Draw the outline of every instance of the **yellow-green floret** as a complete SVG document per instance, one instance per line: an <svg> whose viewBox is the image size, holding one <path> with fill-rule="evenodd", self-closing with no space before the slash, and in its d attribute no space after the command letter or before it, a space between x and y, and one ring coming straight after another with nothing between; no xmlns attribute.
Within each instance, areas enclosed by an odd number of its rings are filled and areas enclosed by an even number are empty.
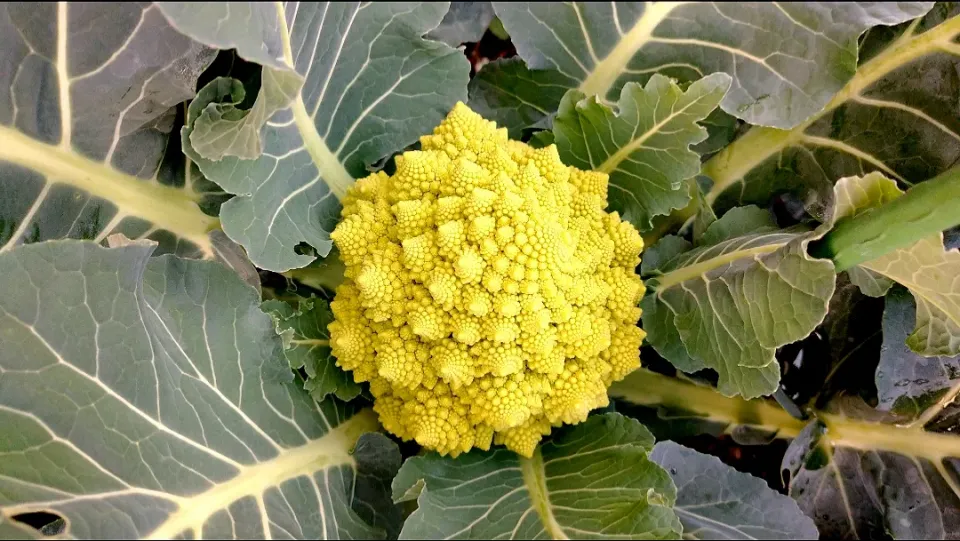
<svg viewBox="0 0 960 541"><path fill-rule="evenodd" d="M607 387L638 367L643 331L637 327L644 286L634 271L644 244L637 231L615 212L606 213L607 174L564 166L554 145L539 150L508 138L507 132L459 103L431 135L421 137L421 149L398 156L394 176L379 172L358 181L343 199L342 221L332 235L345 265L345 277L331 306L336 319L330 326L332 349L340 367L352 372L357 382L368 381L382 425L391 433L451 456L500 442L521 455L531 456L539 441L556 425L583 422L591 410L608 405Z"/></svg>

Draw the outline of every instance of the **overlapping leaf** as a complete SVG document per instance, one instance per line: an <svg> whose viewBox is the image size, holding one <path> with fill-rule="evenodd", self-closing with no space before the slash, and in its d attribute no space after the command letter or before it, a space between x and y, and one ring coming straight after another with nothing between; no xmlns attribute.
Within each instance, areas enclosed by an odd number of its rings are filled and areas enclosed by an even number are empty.
<svg viewBox="0 0 960 541"><path fill-rule="evenodd" d="M566 3L494 2L494 7L521 55L531 69L556 71L569 81L569 87L613 102L627 82L644 82L656 72L689 82L720 70L734 78L733 88L720 105L724 111L757 125L791 128L821 109L855 72L858 36L872 26L897 24L925 14L933 4L928 2L870 3L746 3L682 2ZM520 117L535 118L535 109L556 110L558 104L539 101ZM498 100L495 87L488 87L493 92L486 102Z"/></svg>
<svg viewBox="0 0 960 541"><path fill-rule="evenodd" d="M729 76L718 72L692 83L685 91L667 77L655 74L643 87L635 83L628 83L622 87L616 111L577 91L568 92L561 103L553 131L561 158L568 165L610 174L609 200L611 208L642 230L649 229L652 217L683 206L690 197L681 183L699 173L701 159L689 146L705 141L708 132L698 124L712 112L728 90L731 80Z"/></svg>
<svg viewBox="0 0 960 541"><path fill-rule="evenodd" d="M208 188L179 157L178 138L170 145L170 133L177 123L177 104L193 96L197 78L217 53L183 36L171 27L157 6L149 4L39 4L17 3L0 6L0 253L21 244L59 238L81 238L102 241L111 233L159 241L161 251L193 256L215 256L208 233L218 222L200 209L209 206Z"/></svg>
<svg viewBox="0 0 960 541"><path fill-rule="evenodd" d="M803 514L793 500L770 489L764 481L731 468L715 457L703 454L670 441L658 442L650 454L650 459L669 472L677 487L677 501L674 508L682 524L684 539L818 539L818 532L812 520Z"/></svg>
<svg viewBox="0 0 960 541"><path fill-rule="evenodd" d="M438 26L427 34L429 38L438 40L454 47L464 43L480 41L495 16L492 4L486 1L472 2L462 2L456 1L450 3L449 9L443 19Z"/></svg>
<svg viewBox="0 0 960 541"><path fill-rule="evenodd" d="M473 451L454 460L433 454L407 459L393 483L394 498L399 502L417 498L418 508L404 523L401 539L509 539L572 538L615 539L632 538L661 539L679 537L681 527L672 509L676 496L675 488L666 472L647 458L654 442L651 434L638 422L613 413L591 417L584 423L559 430L528 459L502 449L487 452Z"/></svg>
<svg viewBox="0 0 960 541"><path fill-rule="evenodd" d="M681 370L690 373L709 367L719 374L718 390L728 396L737 394L750 398L772 393L778 386L780 370L774 354L778 347L805 338L823 320L835 285L835 271L831 261L814 259L806 255L806 244L815 234L800 229L779 230L764 211L751 207L732 210L708 227L697 247L670 235L645 252L642 268L652 292L642 301L644 326L650 343L659 353Z"/></svg>
<svg viewBox="0 0 960 541"><path fill-rule="evenodd" d="M790 191L806 201L828 201L832 184L840 178L878 171L898 181L903 187L932 178L957 162L960 157L960 118L956 114L960 101L960 84L955 77L960 61L960 49L954 41L960 32L960 21L956 4L940 3L925 17L894 29L881 27L870 30L863 41L860 67L857 73L827 106L790 131L753 127L739 140L707 162L703 170L715 183L707 198L719 212L738 204L766 204L772 194Z"/></svg>
<svg viewBox="0 0 960 541"><path fill-rule="evenodd" d="M0 423L4 428L0 457L0 515L5 520L23 513L45 510L66 518L67 534L76 538L171 538L175 536L229 538L276 537L303 538L382 537L398 516L379 491L400 465L396 447L382 436L361 434L378 426L371 411L358 411L332 399L317 404L300 387L282 359L282 347L269 316L260 311L256 292L218 264L164 256L150 259L154 245L142 241L107 250L90 242L55 241L20 247L0 257L0 342Z"/></svg>
<svg viewBox="0 0 960 541"><path fill-rule="evenodd" d="M469 105L476 112L485 118L496 119L498 126L507 128L511 138L520 139L526 127L549 129L552 125L552 121L561 101L571 84L567 78L558 72L547 70L530 70L519 57L496 60L484 66L469 82Z"/></svg>
<svg viewBox="0 0 960 541"><path fill-rule="evenodd" d="M924 357L911 350L907 345L907 338L912 333L916 316L916 303L903 288L894 288L886 295L883 322L883 345L876 373L876 384L880 408L894 411L911 416L916 416L941 399L952 400L960 389L960 355L948 356Z"/></svg>
<svg viewBox="0 0 960 541"><path fill-rule="evenodd" d="M960 536L960 487L957 480L960 473L960 436L924 431L922 426L897 428L885 423L904 422L872 410L860 401L848 400L834 403L834 412L812 422L792 443L784 459L783 469L792 473L788 491L807 515L813 518L824 538L869 539L891 536L895 539L952 539Z"/></svg>
<svg viewBox="0 0 960 541"><path fill-rule="evenodd" d="M181 132L184 149L198 164L205 175L236 196L221 207L221 221L225 233L245 247L256 266L280 272L311 263L313 256L298 254L295 248L305 241L323 257L331 247L329 235L339 216L339 199L356 177L366 176L369 165L417 140L440 122L457 100L465 100L469 64L459 51L439 42L423 39L422 35L439 24L447 9L447 3L285 4L280 15L281 42L290 44L283 58L303 80L302 88L289 104L273 113L259 132L263 153L255 159L241 159L231 150L203 156L205 146L194 143L208 143L220 123L237 120L243 86L230 78L212 81L190 105L192 123ZM266 89L283 86L262 82L257 104L266 102ZM195 140L196 130L209 128L208 134ZM283 101L283 91L268 109ZM230 137L239 133L232 128L226 132Z"/></svg>
<svg viewBox="0 0 960 541"><path fill-rule="evenodd" d="M885 294L894 281L906 286L916 299L916 318L915 331L906 339L910 348L924 356L960 355L960 249L945 250L942 234L937 234L905 248L895 250L881 257L861 264L858 271L850 277L866 294L877 296ZM902 195L895 182L876 172L862 177L851 177L840 179L836 186L837 205L833 215L836 220L854 216Z"/></svg>
<svg viewBox="0 0 960 541"><path fill-rule="evenodd" d="M304 387L316 400L323 400L328 394L335 394L339 399L349 401L358 396L362 388L354 381L352 375L339 368L331 353L330 338L327 326L333 319L333 315L325 301L314 298L302 300L296 308L287 302L275 300L268 301L263 304L263 309L272 315L276 322L278 333L283 337L286 356L293 370L303 368L308 376Z"/></svg>

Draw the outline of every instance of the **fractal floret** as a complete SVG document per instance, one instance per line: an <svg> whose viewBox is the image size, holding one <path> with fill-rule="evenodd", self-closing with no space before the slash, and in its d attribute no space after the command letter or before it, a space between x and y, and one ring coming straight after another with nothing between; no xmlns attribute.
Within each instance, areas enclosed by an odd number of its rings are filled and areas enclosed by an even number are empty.
<svg viewBox="0 0 960 541"><path fill-rule="evenodd" d="M342 220L332 235L347 270L331 306L336 320L329 326L333 353L341 367L352 372L356 382L368 381L382 425L395 435L450 456L496 443L528 457L553 426L583 422L591 410L608 405L607 387L639 366L639 347L644 334L637 326L644 286L634 271L644 243L636 230L615 212L605 212L608 174L564 166L554 145L538 149L508 138L507 132L460 103L431 134L421 138L421 151L410 151L397 158L395 175L378 172L356 182L343 200Z"/></svg>

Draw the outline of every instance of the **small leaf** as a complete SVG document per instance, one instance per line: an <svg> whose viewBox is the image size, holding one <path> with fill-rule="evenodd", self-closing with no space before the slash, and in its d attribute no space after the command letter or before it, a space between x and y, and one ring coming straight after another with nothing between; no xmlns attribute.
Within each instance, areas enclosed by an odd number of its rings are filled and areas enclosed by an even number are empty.
<svg viewBox="0 0 960 541"><path fill-rule="evenodd" d="M886 295L883 322L883 346L880 352L880 360L876 370L876 384L880 409L895 411L911 417L916 417L933 404L950 388L960 383L960 355L931 357L921 356L910 349L905 342L914 325L916 309L915 302L904 288L896 287Z"/></svg>
<svg viewBox="0 0 960 541"><path fill-rule="evenodd" d="M327 326L334 318L325 300L315 298L301 300L297 309L284 301L272 300L264 302L262 308L274 317L278 334L284 336L285 353L292 369L304 368L308 377L304 386L314 399L321 401L329 394L335 394L340 400L349 401L358 396L362 389L354 381L352 375L338 367L331 351L330 338Z"/></svg>
<svg viewBox="0 0 960 541"><path fill-rule="evenodd" d="M470 108L485 118L496 119L499 126L508 128L510 138L519 139L525 128L550 128L556 111L565 93L570 87L569 79L554 71L529 70L520 58L512 57L493 61L483 66L471 80L468 87Z"/></svg>
<svg viewBox="0 0 960 541"><path fill-rule="evenodd" d="M670 441L658 442L650 454L650 459L669 472L677 487L677 500L674 508L683 526L684 539L818 539L818 532L812 520L801 512L795 501L770 489L764 481L726 465L715 457L703 454Z"/></svg>
<svg viewBox="0 0 960 541"><path fill-rule="evenodd" d="M488 2L450 2L450 8L439 25L428 33L427 37L443 42L451 46L455 47L468 42L479 42L495 16L492 4Z"/></svg>
<svg viewBox="0 0 960 541"><path fill-rule="evenodd" d="M729 212L706 229L700 246L681 253L683 243L668 237L653 247L653 262L648 252L641 269L653 291L642 302L644 327L650 344L663 356L682 371L693 372L706 368L718 371L718 391L728 396L739 394L749 399L774 392L779 382L780 368L775 356L776 348L808 336L824 318L835 286L835 269L830 261L808 257L805 244L820 234L802 229L778 230L766 212L755 208ZM664 255L659 248L664 242L669 247Z"/></svg>
<svg viewBox="0 0 960 541"><path fill-rule="evenodd" d="M614 413L592 416L584 423L559 430L528 459L502 449L484 452L473 451L454 459L433 454L407 459L393 483L394 500L401 501L414 497L418 483L425 483L418 497L418 508L404 523L401 539L537 539L541 538L644 539L679 539L681 527L672 509L677 493L667 473L648 459L648 453L653 447L653 436L636 421Z"/></svg>
<svg viewBox="0 0 960 541"><path fill-rule="evenodd" d="M730 86L731 78L719 72L694 82L685 91L667 77L655 75L643 86L631 82L623 86L615 111L578 91L570 91L565 95L554 123L554 133L561 158L566 164L584 169L601 171L610 174L609 204L611 210L619 211L622 216L643 231L650 228L652 218L683 206L688 200L687 190L681 186L683 181L700 173L700 159L689 147L706 139L707 131L697 123L712 113Z"/></svg>

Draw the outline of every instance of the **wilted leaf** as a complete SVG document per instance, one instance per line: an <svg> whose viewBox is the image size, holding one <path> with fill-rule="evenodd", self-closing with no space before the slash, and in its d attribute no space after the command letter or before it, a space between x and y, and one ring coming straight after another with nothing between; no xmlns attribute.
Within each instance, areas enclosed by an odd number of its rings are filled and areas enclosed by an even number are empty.
<svg viewBox="0 0 960 541"><path fill-rule="evenodd" d="M700 158L689 147L706 139L707 131L697 123L712 112L728 90L731 79L725 74L717 73L696 81L684 91L666 76L656 75L649 79L645 87L632 83L623 85L615 111L578 91L569 91L561 103L553 131L561 158L567 164L587 170L596 170L610 174L609 202L611 210L615 210L641 230L649 229L651 218L687 204L688 195L682 181L696 176L700 168Z"/></svg>
<svg viewBox="0 0 960 541"><path fill-rule="evenodd" d="M793 475L788 490L806 514L814 519L823 537L834 539L876 539L890 535L895 539L953 539L960 536L960 486L957 479L960 472L960 440L957 436L923 431L922 427L901 428L888 423L902 421L872 410L865 404L851 400L836 406L837 413L822 415L802 437L794 440L788 455L793 461L783 467Z"/></svg>
<svg viewBox="0 0 960 541"><path fill-rule="evenodd" d="M492 4L488 2L451 2L448 11L438 26L427 34L429 38L438 40L455 47L463 43L480 41L495 15Z"/></svg>
<svg viewBox="0 0 960 541"><path fill-rule="evenodd" d="M571 80L570 86L589 96L596 95L602 100L615 100L626 82L644 82L656 72L688 82L715 72L724 72L735 78L732 89L720 104L724 111L756 125L791 128L821 109L855 72L858 36L866 29L879 24L892 25L923 15L934 5L928 2L870 3L642 3L566 3L494 2L494 7L522 57L531 69L556 71Z"/></svg>
<svg viewBox="0 0 960 541"><path fill-rule="evenodd" d="M193 96L198 75L213 61L216 52L176 32L154 4L11 3L0 6L0 253L21 244L60 238L105 239L110 233L121 233L130 238L149 238L160 242L160 251L213 257L208 233L218 222L199 208L205 204L206 187L187 173L189 167L170 167L180 150L176 137L169 141L177 119L177 104Z"/></svg>
<svg viewBox="0 0 960 541"><path fill-rule="evenodd" d="M677 501L674 508L682 524L684 539L818 539L818 532L812 520L801 512L795 501L770 489L764 481L728 466L715 457L703 454L670 441L658 442L650 454L650 459L669 472L677 487Z"/></svg>
<svg viewBox="0 0 960 541"><path fill-rule="evenodd" d="M906 341L914 326L916 307L915 302L905 289L897 287L886 295L883 322L883 345L876 373L876 384L880 409L895 411L914 418L934 404L946 393L951 400L957 393L952 387L960 385L960 355L952 356L924 357L914 352L907 346Z"/></svg>
<svg viewBox="0 0 960 541"><path fill-rule="evenodd" d="M359 411L332 399L317 404L303 391L282 359L281 345L269 316L260 311L256 292L219 264L165 256L149 258L155 246L144 241L109 250L88 242L56 241L20 247L0 256L0 364L0 423L4 428L4 443L0 451L0 517L42 510L64 517L70 537L95 539L186 536L215 538L288 537L312 538L384 536L396 514L376 491L399 465L396 446L380 435L360 435L378 427L372 411Z"/></svg>
<svg viewBox="0 0 960 541"><path fill-rule="evenodd" d="M960 32L960 18L955 4L939 3L927 16L895 29L873 28L862 44L861 64L856 74L824 108L790 131L754 127L707 162L703 170L715 183L707 198L719 212L738 204L766 204L772 193L791 192L808 202L829 200L833 183L838 179L878 171L906 186L932 178L960 160L960 118L956 113L960 104L960 80L955 76L960 65L960 48L953 42Z"/></svg>
<svg viewBox="0 0 960 541"><path fill-rule="evenodd" d="M315 257L296 253L295 246L305 241L324 257L331 248L329 234L339 217L339 199L356 178L368 175L368 166L411 143L438 124L458 100L465 100L469 64L460 51L421 36L438 25L447 10L447 3L285 4L281 27L290 46L283 59L304 79L300 94L287 106L272 114L259 132L264 151L257 159L200 155L204 151L194 146L193 131L204 127L192 121L181 133L185 152L196 161L206 176L237 196L223 205L220 214L224 231L244 247L257 267L281 272L309 264ZM243 86L233 79L220 78L205 86L190 106L191 121L202 115L230 115L242 98Z"/></svg>
<svg viewBox="0 0 960 541"><path fill-rule="evenodd" d="M327 303L320 299L302 299L296 308L287 302L275 300L267 301L261 307L273 316L276 322L278 334L283 335L286 356L293 369L304 368L308 377L304 387L315 400L322 400L329 394L334 394L342 400L349 401L358 396L362 389L354 381L352 375L338 367L332 355L327 327L334 318Z"/></svg>
<svg viewBox="0 0 960 541"><path fill-rule="evenodd" d="M612 413L592 417L582 424L564 427L528 459L503 449L484 452L476 450L452 459L433 454L407 459L393 483L394 500L402 502L417 497L418 509L405 521L401 539L538 539L542 538L651 539L679 538L681 527L672 509L676 496L675 489L666 472L649 460L648 454L653 447L653 436L637 421Z"/></svg>
<svg viewBox="0 0 960 541"><path fill-rule="evenodd" d="M772 393L779 383L780 368L775 356L778 347L808 336L824 318L835 283L835 270L830 260L814 259L806 255L806 245L816 234L801 229L779 230L768 216L766 225L761 226L759 210L740 209L728 213L708 227L703 236L703 244L693 249L669 235L652 248L654 259L647 252L642 269L652 292L642 301L643 323L650 344L664 357L685 373L708 368L718 371L718 391L728 396L739 394L751 398Z"/></svg>

